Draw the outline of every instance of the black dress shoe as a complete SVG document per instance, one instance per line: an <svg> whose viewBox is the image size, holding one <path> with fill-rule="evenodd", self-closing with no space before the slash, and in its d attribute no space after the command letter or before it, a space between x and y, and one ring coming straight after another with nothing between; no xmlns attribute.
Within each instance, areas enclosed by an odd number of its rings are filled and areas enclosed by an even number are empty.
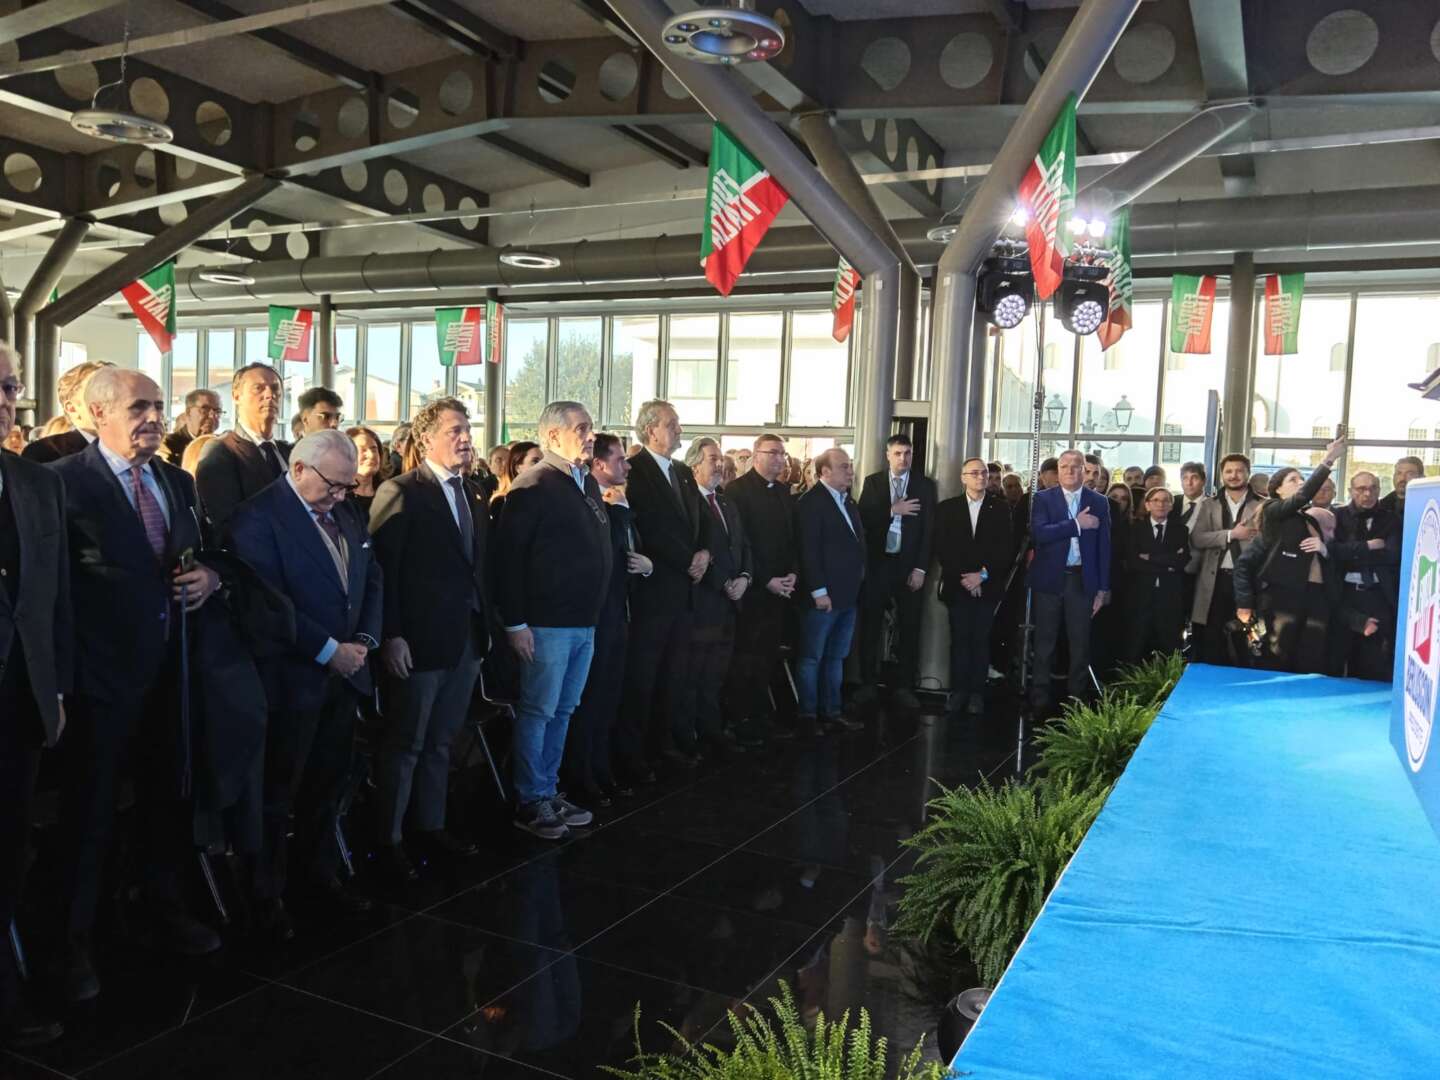
<svg viewBox="0 0 1440 1080"><path fill-rule="evenodd" d="M59 1039L64 1033L63 1025L56 1019L38 1016L22 1004L0 1022L0 1047L13 1050L23 1050L46 1045Z"/></svg>
<svg viewBox="0 0 1440 1080"><path fill-rule="evenodd" d="M821 718L820 723L825 729L838 731L853 732L863 730L864 724L839 714L839 716Z"/></svg>
<svg viewBox="0 0 1440 1080"><path fill-rule="evenodd" d="M219 950L222 944L219 934L211 927L195 919L179 907L166 905L156 909L143 910L137 922L137 938L146 947L170 952L183 957L197 957L209 955Z"/></svg>
<svg viewBox="0 0 1440 1080"><path fill-rule="evenodd" d="M663 750L661 757L666 763L683 768L694 768L700 761L699 757L690 755L679 748Z"/></svg>
<svg viewBox="0 0 1440 1080"><path fill-rule="evenodd" d="M479 854L479 848L477 844L457 836L444 829L422 832L415 834L415 841L427 855L459 860L473 858Z"/></svg>
<svg viewBox="0 0 1440 1080"><path fill-rule="evenodd" d="M253 919L253 928L256 936L277 944L285 944L296 938L293 922L281 899L277 898L264 898L256 901Z"/></svg>
<svg viewBox="0 0 1440 1080"><path fill-rule="evenodd" d="M612 799L607 789L599 785L588 785L579 789L579 795L586 804L606 809L612 805Z"/></svg>
<svg viewBox="0 0 1440 1080"><path fill-rule="evenodd" d="M374 868L378 876L392 884L407 884L418 880L419 875L402 845L381 845L376 848L374 859Z"/></svg>
<svg viewBox="0 0 1440 1080"><path fill-rule="evenodd" d="M362 915L371 911L374 905L370 899L347 888L337 880L333 879L329 882L315 885L303 891L297 899L305 906L320 914L330 914L344 917Z"/></svg>
<svg viewBox="0 0 1440 1080"><path fill-rule="evenodd" d="M78 1004L95 999L101 993L101 986L93 964L88 942L71 942L58 971L58 986L63 1000L68 1004Z"/></svg>

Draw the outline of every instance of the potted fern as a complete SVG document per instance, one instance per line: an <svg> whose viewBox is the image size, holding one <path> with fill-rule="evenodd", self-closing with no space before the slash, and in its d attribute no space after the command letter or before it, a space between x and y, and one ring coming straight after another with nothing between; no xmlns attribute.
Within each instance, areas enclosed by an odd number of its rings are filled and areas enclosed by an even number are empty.
<svg viewBox="0 0 1440 1080"><path fill-rule="evenodd" d="M1158 706L1124 691L1110 688L1095 702L1071 702L1064 709L1058 722L1046 726L1035 738L1039 754L1033 770L1051 779L1078 789L1112 786L1120 777L1158 712Z"/></svg>
<svg viewBox="0 0 1440 1080"><path fill-rule="evenodd" d="M789 986L781 981L779 997L768 999L775 1019L752 1007L743 1015L735 1008L727 1016L735 1044L733 1050L691 1043L670 1025L663 1026L684 1047L681 1053L647 1053L641 1048L638 1007L636 1014L636 1055L627 1069L607 1067L603 1070L622 1080L890 1080L945 1080L949 1070L939 1062L922 1060L923 1040L890 1071L887 1039L874 1037L868 1012L861 1008L858 1021L852 1027L848 1010L831 1023L820 1013L812 1031L804 1025Z"/></svg>
<svg viewBox="0 0 1440 1080"><path fill-rule="evenodd" d="M1137 664L1123 666L1111 684L1111 689L1121 694L1127 694L1144 704L1159 706L1174 688L1184 671L1185 661L1179 652L1157 654Z"/></svg>

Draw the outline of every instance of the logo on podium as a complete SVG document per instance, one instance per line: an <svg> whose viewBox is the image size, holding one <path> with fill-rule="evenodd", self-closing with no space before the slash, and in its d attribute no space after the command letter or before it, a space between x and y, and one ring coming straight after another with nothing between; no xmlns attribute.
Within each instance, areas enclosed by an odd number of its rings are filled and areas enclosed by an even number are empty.
<svg viewBox="0 0 1440 1080"><path fill-rule="evenodd" d="M1422 510L1413 553L1406 611L1403 663L1404 736L1407 762L1412 772L1419 772L1426 759L1433 729L1436 685L1440 672L1440 643L1435 640L1440 614L1440 504L1431 498Z"/></svg>

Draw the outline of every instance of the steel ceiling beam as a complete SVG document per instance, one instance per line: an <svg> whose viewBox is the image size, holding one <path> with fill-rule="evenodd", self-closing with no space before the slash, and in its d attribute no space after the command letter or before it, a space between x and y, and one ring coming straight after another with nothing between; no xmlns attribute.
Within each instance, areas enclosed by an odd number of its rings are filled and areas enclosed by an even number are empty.
<svg viewBox="0 0 1440 1080"><path fill-rule="evenodd" d="M275 28L251 31L251 36L276 48L297 62L318 73L330 76L355 89L363 89L371 85L373 73ZM176 0L181 4L207 17L218 21L239 18L245 13L219 0Z"/></svg>
<svg viewBox="0 0 1440 1080"><path fill-rule="evenodd" d="M478 136L481 142L550 176L580 188L589 188L591 181L588 173L498 133L489 133Z"/></svg>
<svg viewBox="0 0 1440 1080"><path fill-rule="evenodd" d="M514 60L521 56L525 43L494 26L452 0L398 0L390 5L395 13L422 25L464 51L479 55L487 55L503 60Z"/></svg>
<svg viewBox="0 0 1440 1080"><path fill-rule="evenodd" d="M1196 38L1197 50L1207 97L1216 101L1245 98L1250 95L1250 80L1245 49L1243 16L1241 0L1190 0L1189 8ZM1254 158L1244 155L1222 157L1219 165L1227 192L1234 194L1252 194L1256 175Z"/></svg>
<svg viewBox="0 0 1440 1080"><path fill-rule="evenodd" d="M123 0L45 0L0 17L0 43L12 42L31 34L58 26L117 5Z"/></svg>
<svg viewBox="0 0 1440 1080"><path fill-rule="evenodd" d="M646 124L635 125L617 124L611 128L628 141L677 169L686 169L693 165L708 167L708 154L689 144L660 125Z"/></svg>
<svg viewBox="0 0 1440 1080"><path fill-rule="evenodd" d="M605 0L569 0L573 5L592 17L613 35L632 47L639 47L640 41L630 31Z"/></svg>

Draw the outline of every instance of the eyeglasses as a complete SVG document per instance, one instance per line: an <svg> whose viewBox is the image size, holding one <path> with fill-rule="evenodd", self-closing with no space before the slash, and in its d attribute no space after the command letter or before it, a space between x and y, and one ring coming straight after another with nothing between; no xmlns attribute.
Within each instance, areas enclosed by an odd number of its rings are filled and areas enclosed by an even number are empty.
<svg viewBox="0 0 1440 1080"><path fill-rule="evenodd" d="M974 478L979 477L988 477L988 472L979 470L967 470L962 472L961 476Z"/></svg>
<svg viewBox="0 0 1440 1080"><path fill-rule="evenodd" d="M21 382L13 378L0 383L0 393L2 393L12 401L16 401L25 395L26 386Z"/></svg>
<svg viewBox="0 0 1440 1080"><path fill-rule="evenodd" d="M786 452L782 449L773 449L771 450L760 450L752 452L757 456L785 456Z"/></svg>
<svg viewBox="0 0 1440 1080"><path fill-rule="evenodd" d="M358 490L359 484L355 483L344 484L334 482L324 475L319 469L312 465L305 466L313 471L326 483L331 494L342 494L349 495Z"/></svg>

